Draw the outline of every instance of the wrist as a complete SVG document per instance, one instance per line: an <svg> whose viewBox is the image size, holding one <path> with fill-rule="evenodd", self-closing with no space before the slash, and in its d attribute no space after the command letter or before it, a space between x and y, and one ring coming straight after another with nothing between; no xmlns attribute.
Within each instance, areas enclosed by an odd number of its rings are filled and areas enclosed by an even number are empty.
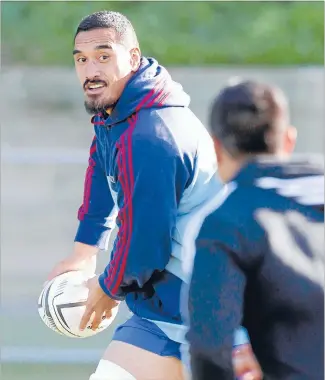
<svg viewBox="0 0 325 380"><path fill-rule="evenodd" d="M88 275L92 275L96 272L97 257L96 255L88 256L82 255L77 253L73 253L72 255L65 260L64 260L67 265L72 269L70 270L79 270L84 272Z"/></svg>
<svg viewBox="0 0 325 380"><path fill-rule="evenodd" d="M91 246L83 243L77 242L75 242L73 251L71 257L71 259L78 261L88 260L96 256L99 250L97 246Z"/></svg>
<svg viewBox="0 0 325 380"><path fill-rule="evenodd" d="M117 301L122 301L126 298L123 296L113 295L107 287L105 283L106 278L105 273L102 273L102 274L98 276L98 281L101 288L106 295L112 299L113 299Z"/></svg>

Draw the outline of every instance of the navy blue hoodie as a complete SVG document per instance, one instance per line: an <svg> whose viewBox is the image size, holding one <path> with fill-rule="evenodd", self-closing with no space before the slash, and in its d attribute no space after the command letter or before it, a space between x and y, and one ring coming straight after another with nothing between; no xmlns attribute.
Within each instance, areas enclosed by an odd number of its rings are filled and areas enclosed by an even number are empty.
<svg viewBox="0 0 325 380"><path fill-rule="evenodd" d="M99 278L100 284L106 294L117 300L125 299L131 311L139 316L153 321L173 340L182 341L183 334L179 303L181 284L187 277L182 265L187 259L183 251L184 231L192 215L220 189L221 185L216 176L217 169L212 140L204 127L188 107L190 99L179 84L173 81L167 71L153 59L142 58L141 66L127 84L119 100L110 115L105 120L100 114L93 117L95 135L90 151L89 166L86 174L84 200L79 212L80 223L75 240L102 249L106 247L109 234L116 224L119 229L108 265Z"/></svg>
<svg viewBox="0 0 325 380"><path fill-rule="evenodd" d="M196 241L196 250L193 273L188 297L190 328L188 337L191 346L192 380L234 380L232 363L233 335L240 322L247 329L255 355L262 368L265 380L324 380L324 158L315 159L307 156L295 157L287 161L268 156L256 158L245 165L236 176L210 204L210 210L205 210L207 217L203 218Z"/></svg>

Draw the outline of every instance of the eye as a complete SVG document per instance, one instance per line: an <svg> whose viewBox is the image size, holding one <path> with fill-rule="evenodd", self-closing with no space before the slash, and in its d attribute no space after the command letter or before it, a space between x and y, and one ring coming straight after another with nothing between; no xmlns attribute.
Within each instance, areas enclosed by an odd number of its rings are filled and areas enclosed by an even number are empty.
<svg viewBox="0 0 325 380"><path fill-rule="evenodd" d="M85 63L86 62L86 58L84 57L79 57L75 60L79 63Z"/></svg>
<svg viewBox="0 0 325 380"><path fill-rule="evenodd" d="M103 55L99 56L99 61L102 62L106 62L109 58L109 56L107 55Z"/></svg>

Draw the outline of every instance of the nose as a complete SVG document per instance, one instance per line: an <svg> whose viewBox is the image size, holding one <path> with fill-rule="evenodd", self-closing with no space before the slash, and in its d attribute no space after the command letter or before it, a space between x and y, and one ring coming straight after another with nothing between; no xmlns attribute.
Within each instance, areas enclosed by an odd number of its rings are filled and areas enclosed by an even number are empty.
<svg viewBox="0 0 325 380"><path fill-rule="evenodd" d="M88 80L91 80L100 76L100 73L95 62L91 60L90 60L87 62L86 71L85 73Z"/></svg>

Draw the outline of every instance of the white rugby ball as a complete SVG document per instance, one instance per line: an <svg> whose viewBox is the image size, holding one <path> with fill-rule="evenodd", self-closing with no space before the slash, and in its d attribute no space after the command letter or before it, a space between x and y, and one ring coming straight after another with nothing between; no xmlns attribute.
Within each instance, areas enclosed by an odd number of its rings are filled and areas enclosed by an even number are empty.
<svg viewBox="0 0 325 380"><path fill-rule="evenodd" d="M62 335L75 338L84 338L92 336L109 327L116 317L118 310L118 305L112 310L112 317L103 320L94 332L91 328L91 321L84 331L79 330L79 325L84 312L89 290L86 284L87 279L82 271L71 271L58 276L46 284L40 295L38 302L38 309L40 317L47 326L54 331Z"/></svg>

